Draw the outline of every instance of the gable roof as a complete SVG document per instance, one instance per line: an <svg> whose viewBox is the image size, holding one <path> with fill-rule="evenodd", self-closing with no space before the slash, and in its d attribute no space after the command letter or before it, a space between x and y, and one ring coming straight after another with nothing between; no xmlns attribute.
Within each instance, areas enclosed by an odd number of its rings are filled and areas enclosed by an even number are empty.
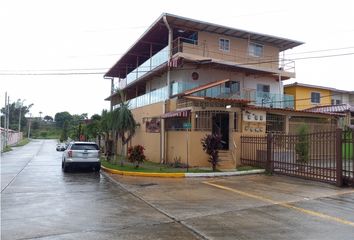
<svg viewBox="0 0 354 240"><path fill-rule="evenodd" d="M354 94L354 91L341 90L339 89L329 87L314 85L301 83L295 82L291 84L284 85L284 88L293 87L300 86L298 87L313 88L327 90L334 92L338 92L345 93Z"/></svg>

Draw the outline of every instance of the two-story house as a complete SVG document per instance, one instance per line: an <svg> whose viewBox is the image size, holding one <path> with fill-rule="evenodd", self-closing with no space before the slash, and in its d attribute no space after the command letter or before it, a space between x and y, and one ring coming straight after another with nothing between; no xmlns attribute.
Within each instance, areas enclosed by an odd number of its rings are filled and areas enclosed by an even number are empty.
<svg viewBox="0 0 354 240"><path fill-rule="evenodd" d="M307 109L315 107L324 106L334 105L347 104L354 106L354 91L341 90L334 88L322 86L300 83L296 82L292 84L288 84L284 86L284 92L287 94L293 95L295 99L295 103L294 106L296 110L300 110Z"/></svg>
<svg viewBox="0 0 354 240"><path fill-rule="evenodd" d="M283 130L288 119L285 114L293 108L293 96L284 94L282 81L295 77L294 62L279 58L281 52L302 45L302 42L228 27L165 13L154 22L104 76L112 80L111 94L106 100L110 100L112 110L119 106L120 101L129 101L130 107L139 126L131 144L140 144L145 147L148 158L153 161L169 162L180 160L192 166L208 166L207 155L202 151L201 138L210 133L222 134L224 155L237 159L232 150L238 145L241 132L261 134L270 131ZM125 99L121 99L116 90L124 91ZM235 162L229 161L229 165L224 167L234 166Z"/></svg>

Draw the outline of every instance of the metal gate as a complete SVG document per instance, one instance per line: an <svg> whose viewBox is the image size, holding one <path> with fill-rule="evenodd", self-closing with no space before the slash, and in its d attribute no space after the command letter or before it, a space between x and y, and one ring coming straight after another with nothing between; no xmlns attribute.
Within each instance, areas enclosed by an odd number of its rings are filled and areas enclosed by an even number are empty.
<svg viewBox="0 0 354 240"><path fill-rule="evenodd" d="M336 184L340 186L344 184L350 185L354 185L354 147L353 130L343 131L339 129L337 131L319 132L302 135L268 134L267 136L241 136L241 164L264 168L271 172L308 179Z"/></svg>

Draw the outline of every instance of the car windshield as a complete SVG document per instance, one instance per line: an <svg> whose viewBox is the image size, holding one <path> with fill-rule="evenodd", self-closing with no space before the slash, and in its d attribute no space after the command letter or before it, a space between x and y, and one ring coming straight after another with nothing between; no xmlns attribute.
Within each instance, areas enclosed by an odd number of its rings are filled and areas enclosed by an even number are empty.
<svg viewBox="0 0 354 240"><path fill-rule="evenodd" d="M95 144L74 144L71 146L71 150L99 150L98 146Z"/></svg>

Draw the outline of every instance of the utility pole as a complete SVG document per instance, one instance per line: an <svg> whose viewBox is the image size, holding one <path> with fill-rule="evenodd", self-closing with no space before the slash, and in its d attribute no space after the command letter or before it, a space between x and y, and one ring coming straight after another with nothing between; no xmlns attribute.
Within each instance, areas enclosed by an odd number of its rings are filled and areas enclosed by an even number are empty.
<svg viewBox="0 0 354 240"><path fill-rule="evenodd" d="M19 117L18 130L19 134L21 131L21 113L24 101L27 101L24 99L21 103L21 99L18 99L18 103L20 103L19 108Z"/></svg>
<svg viewBox="0 0 354 240"><path fill-rule="evenodd" d="M30 117L28 123L28 138L27 136L28 140L30 137L31 125L31 121L32 115L30 112Z"/></svg>
<svg viewBox="0 0 354 240"><path fill-rule="evenodd" d="M6 138L8 140L6 140L8 144L9 129L10 117L9 119L10 115L10 96L8 96L7 105L7 131Z"/></svg>

